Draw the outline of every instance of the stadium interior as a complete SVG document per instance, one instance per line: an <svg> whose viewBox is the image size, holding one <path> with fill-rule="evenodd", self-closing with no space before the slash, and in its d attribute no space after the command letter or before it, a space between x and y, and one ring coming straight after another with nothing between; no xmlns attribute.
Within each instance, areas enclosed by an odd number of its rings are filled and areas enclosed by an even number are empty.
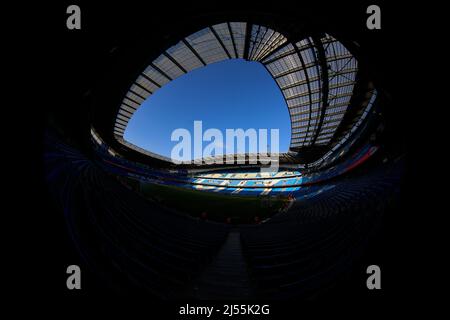
<svg viewBox="0 0 450 320"><path fill-rule="evenodd" d="M405 164L405 151L400 122L401 113L391 98L393 87L379 54L380 42L356 31L349 12L335 15L332 8L311 15L306 8L303 12L236 10L185 12L176 25L165 15L158 17L145 30L148 40L142 42L142 33L132 32L113 45L110 39L92 40L92 48L98 49L83 72L87 73L85 84L68 83L80 95L67 103L67 110L49 107L45 137L45 173L50 195L64 216L71 242L96 281L93 291L121 294L144 294L163 299L225 300L256 299L279 300L361 296L355 274L365 273L363 267L371 258L380 256L377 243L383 243L383 222L399 208ZM251 163L252 154L234 155L244 161L239 164L223 164L222 156L177 164L169 159L126 141L123 136L129 120L145 99L169 82L191 71L228 58L260 62L276 82L286 102L291 122L291 138L289 151L278 155L278 172L261 172L262 163ZM133 27L144 27L142 21Z"/></svg>

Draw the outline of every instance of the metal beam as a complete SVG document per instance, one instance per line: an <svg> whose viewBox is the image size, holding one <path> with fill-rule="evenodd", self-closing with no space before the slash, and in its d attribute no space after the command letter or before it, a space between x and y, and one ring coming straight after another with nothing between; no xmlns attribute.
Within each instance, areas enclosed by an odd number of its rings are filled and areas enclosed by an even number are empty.
<svg viewBox="0 0 450 320"><path fill-rule="evenodd" d="M129 108L133 109L135 112L137 109L137 108L130 105L125 101L122 101L122 105L124 105L128 107ZM140 103L137 104L140 105Z"/></svg>
<svg viewBox="0 0 450 320"><path fill-rule="evenodd" d="M345 110L344 112L342 111L339 111L335 112L326 114L326 116L335 115L343 113L345 113ZM308 112L303 111L299 113L292 113L292 116L296 116L304 114L307 114ZM344 104L341 106L345 106L348 104ZM313 111L314 112L318 111L317 110L317 109ZM294 120L294 122L299 122L296 120ZM316 117L315 117L311 119L316 119ZM337 105L336 108L338 107ZM341 107L340 105L339 107Z"/></svg>
<svg viewBox="0 0 450 320"><path fill-rule="evenodd" d="M152 83L159 88L161 88L161 85L159 84L148 76L146 74L142 73L141 76L143 77L147 80Z"/></svg>
<svg viewBox="0 0 450 320"><path fill-rule="evenodd" d="M341 83L329 86L330 91L332 89L334 89L349 86L353 84L355 82L344 82L342 83ZM296 94L292 96L284 98L287 100L290 100L301 97L305 96L308 94L305 92L301 92L303 93ZM318 93L322 92L320 88L312 91L312 94Z"/></svg>
<svg viewBox="0 0 450 320"><path fill-rule="evenodd" d="M273 44L278 41L279 42L278 38L281 36L281 38L285 37L278 33L278 36L274 39L272 41L272 39L277 32L274 30L270 30L272 31L272 33L268 40L267 40L264 45L266 47L264 48L259 52L257 56L253 57L255 61L259 61L269 53L277 46Z"/></svg>
<svg viewBox="0 0 450 320"><path fill-rule="evenodd" d="M322 74L321 72L322 80L322 108L319 121L317 125L317 128L311 144L314 144L321 130L326 111L328 109L329 101L328 97L329 91L328 68L327 58L323 45L319 39L315 37L312 37L314 43L317 49L318 59L321 68Z"/></svg>
<svg viewBox="0 0 450 320"><path fill-rule="evenodd" d="M236 58L240 58L238 56L238 54L234 38L231 27L230 22L227 22L227 25L228 29L231 39L235 55Z"/></svg>
<svg viewBox="0 0 450 320"><path fill-rule="evenodd" d="M267 32L268 30L268 28L266 28L266 30L264 34L261 38L261 41L258 40L258 38L260 34L261 26L258 26L258 30L256 35L255 38L255 43L254 43L251 51L249 56L252 61L253 59L254 54L256 54L262 42L262 40Z"/></svg>
<svg viewBox="0 0 450 320"><path fill-rule="evenodd" d="M116 122L123 123L124 125L128 125L126 124L130 121L129 120L125 120L121 118L117 117L115 120Z"/></svg>
<svg viewBox="0 0 450 320"><path fill-rule="evenodd" d="M274 62L278 60L293 54L296 52L295 48L293 50L287 51L284 53L265 62L267 64L273 63ZM299 53L300 52L313 48L311 47L313 46L303 46L300 48L296 47L296 46L294 43L293 46L297 48Z"/></svg>
<svg viewBox="0 0 450 320"><path fill-rule="evenodd" d="M125 131L127 127L122 124L115 122L117 123L113 126L117 129L121 129L121 130Z"/></svg>
<svg viewBox="0 0 450 320"><path fill-rule="evenodd" d="M187 70L173 57L168 53L167 52L163 52L164 57L165 56L181 70L186 74L187 72Z"/></svg>
<svg viewBox="0 0 450 320"><path fill-rule="evenodd" d="M288 111L291 127L291 132L293 128L292 127L292 116L289 110L289 108L286 101L285 99L286 105L288 107ZM264 64L262 64L269 74L271 74L266 65ZM280 90L281 93L282 91L277 81L275 81L275 83L278 87Z"/></svg>
<svg viewBox="0 0 450 320"><path fill-rule="evenodd" d="M294 126L295 129L306 128L308 128L307 127L306 123L305 125L306 119L300 119L302 120L297 120L292 123L299 123L302 125L298 125ZM323 124L335 123L337 124L342 120L340 119L328 119L323 122ZM330 127L323 127L324 129L328 129ZM314 121L317 118L313 118ZM304 133L306 131L305 129ZM340 114L335 114L338 115Z"/></svg>
<svg viewBox="0 0 450 320"><path fill-rule="evenodd" d="M120 109L118 113L120 114L124 114L125 112L125 115L130 117L130 118L134 115L126 110L122 109Z"/></svg>
<svg viewBox="0 0 450 320"><path fill-rule="evenodd" d="M147 92L149 96L150 95L152 94L149 90L144 88L144 87L137 83L134 83L134 85L140 88L146 92ZM132 89L130 89L131 92L145 100L146 98Z"/></svg>
<svg viewBox="0 0 450 320"><path fill-rule="evenodd" d="M343 93L332 95L334 94L329 94L329 102L330 108L333 108L335 106L331 103L335 100L347 97L349 97L353 96L353 92L352 91L350 92Z"/></svg>
<svg viewBox="0 0 450 320"><path fill-rule="evenodd" d="M274 30L267 28L264 37L261 39L263 40L269 30L273 32L272 33L269 37L264 43L261 40L260 44L263 44L264 47L260 49L262 50L258 52L257 53L253 58L253 60L258 61L259 61L259 57L260 57L262 53L266 51L268 46L267 44L271 41L276 32ZM259 51L259 46L258 49Z"/></svg>
<svg viewBox="0 0 450 320"><path fill-rule="evenodd" d="M298 125L296 126L292 126L292 130L297 129L307 128L307 126L305 125ZM324 123L336 123L336 125L339 125L338 121L335 120L326 122ZM334 125L332 126L326 127L326 129L333 127L334 127ZM305 131L307 130L303 131L303 132L307 132Z"/></svg>
<svg viewBox="0 0 450 320"><path fill-rule="evenodd" d="M185 46L189 48L194 55L198 58L201 63L205 66L207 65L200 55L198 53L189 43L189 42L184 39L182 39L182 41L185 45Z"/></svg>
<svg viewBox="0 0 450 320"><path fill-rule="evenodd" d="M126 127L127 126L127 122L124 121L120 119L116 119L116 124L120 124L125 126Z"/></svg>
<svg viewBox="0 0 450 320"><path fill-rule="evenodd" d="M289 110L297 108L301 108L305 107L309 105L309 101L308 103L299 104L294 106L289 107ZM352 93L347 93L345 94L337 95L329 100L341 98L347 96L351 96L354 94ZM343 106L348 105L348 103L338 103L340 104L332 105L331 104L330 108L340 107ZM321 99L316 99L312 101L312 105L321 101ZM307 113L307 111L302 111L300 112L296 112L294 115Z"/></svg>
<svg viewBox="0 0 450 320"><path fill-rule="evenodd" d="M117 122L115 124L115 128L118 129L120 129L125 130L126 128L126 126L121 124Z"/></svg>
<svg viewBox="0 0 450 320"><path fill-rule="evenodd" d="M123 111L130 112L128 113L133 114L136 110L123 104L122 103L121 110Z"/></svg>
<svg viewBox="0 0 450 320"><path fill-rule="evenodd" d="M317 64L314 62L310 62L312 63L305 64L305 65L301 67L297 67L283 72L273 77L276 79L287 75L293 73L300 71L304 68L305 69L315 66ZM327 62L336 61L338 60L351 58L354 56L348 55L343 55L341 56L336 56L327 60ZM298 50L297 50L295 51L302 52Z"/></svg>
<svg viewBox="0 0 450 320"><path fill-rule="evenodd" d="M246 25L245 41L243 57L244 59L248 60L249 49L251 37L251 32L253 24L247 22Z"/></svg>
<svg viewBox="0 0 450 320"><path fill-rule="evenodd" d="M293 50L289 51L286 52L265 62L263 63L268 64L269 64L274 62L280 59L295 53L295 52L294 48ZM300 47L297 47L299 51L300 52L313 48L313 46L309 44L308 45L304 45ZM295 44L292 45L296 46ZM329 43L331 43L330 41Z"/></svg>
<svg viewBox="0 0 450 320"><path fill-rule="evenodd" d="M130 92L142 99L144 100L147 99L140 94L134 91L130 88L129 92ZM131 100L127 95L126 97Z"/></svg>
<svg viewBox="0 0 450 320"><path fill-rule="evenodd" d="M303 80L301 81L295 82L280 88L283 90L288 89L308 83L305 81L307 80ZM335 76L352 73L356 72L357 70L356 68L352 68L350 69L346 69L339 72L339 74L333 74L333 77L329 77L329 82ZM320 76L318 76L310 78L310 81L313 82L319 80L320 80ZM330 72L329 75L330 76Z"/></svg>
<svg viewBox="0 0 450 320"><path fill-rule="evenodd" d="M298 56L302 66L303 66L303 70L307 84L309 99L309 107L310 113L309 111L308 127L307 132L309 131L310 121L311 121L312 107L312 92L310 84L309 76L306 69L305 64L305 62L300 52L295 44L292 44Z"/></svg>
<svg viewBox="0 0 450 320"><path fill-rule="evenodd" d="M263 63L267 64L270 64L288 56L292 55L296 53L296 50L294 49L287 51L283 53L278 56L271 59Z"/></svg>
<svg viewBox="0 0 450 320"><path fill-rule="evenodd" d="M214 29L213 27L208 27L209 29L212 33L221 46L224 51L230 60L232 58L230 54L226 48L224 44L217 33Z"/></svg>
<svg viewBox="0 0 450 320"><path fill-rule="evenodd" d="M276 54L276 53L284 48L290 44L294 46L295 46L294 44L288 41L287 41L282 45L281 45L278 47L273 51L271 51L267 54L261 58L261 60L266 59L264 58L268 55L272 55ZM278 41L281 42L283 38L283 37L280 33L281 38L282 39ZM267 64L267 62L264 62L264 64ZM271 58L274 59L276 58Z"/></svg>
<svg viewBox="0 0 450 320"><path fill-rule="evenodd" d="M121 119L123 121L127 122L131 119L125 116L120 114L117 114L116 119Z"/></svg>
<svg viewBox="0 0 450 320"><path fill-rule="evenodd" d="M292 139L292 144L302 143L302 141L300 141L304 138L300 138L298 139ZM332 137L330 135L329 137L325 137L318 140L316 141L323 141L323 142L328 139ZM313 137L311 136L310 136L306 139L306 142L310 142L311 141Z"/></svg>
<svg viewBox="0 0 450 320"><path fill-rule="evenodd" d="M161 69L152 62L152 63L149 64L157 71L165 77L170 81L174 80Z"/></svg>
<svg viewBox="0 0 450 320"><path fill-rule="evenodd" d="M138 104L139 105L142 103L138 102L131 98L127 96L126 97L125 95L124 100L127 99L134 103ZM128 104L124 102L122 103L125 104L128 106Z"/></svg>

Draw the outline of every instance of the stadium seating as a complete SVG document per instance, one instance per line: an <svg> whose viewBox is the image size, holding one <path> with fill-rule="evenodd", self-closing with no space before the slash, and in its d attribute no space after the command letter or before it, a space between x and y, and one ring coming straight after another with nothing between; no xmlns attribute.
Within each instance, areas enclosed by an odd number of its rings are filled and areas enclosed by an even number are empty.
<svg viewBox="0 0 450 320"><path fill-rule="evenodd" d="M331 286L338 276L346 271L363 247L372 230L397 192L402 168L400 161L378 165L363 172L354 172L327 182L305 186L296 195L296 201L288 211L282 211L263 223L255 225L241 225L236 229L227 225L193 218L176 212L144 198L121 184L115 175L52 135L47 135L46 174L49 185L57 196L67 218L69 231L83 257L92 267L116 292L127 293L146 292L165 299L185 297L201 298L210 295L219 299L222 288L225 296L231 297L279 299L309 296L319 288ZM232 285L226 281L231 276L240 278L240 285ZM216 278L221 280L223 287L215 287Z"/></svg>
<svg viewBox="0 0 450 320"><path fill-rule="evenodd" d="M85 259L95 265L110 284L116 284L114 289L124 291L129 290L150 292L163 298L176 298L183 287L205 267L225 240L228 230L228 226L211 222L200 221L168 211L145 199L124 187L114 178L101 170L78 151L52 137L48 137L47 151L45 155L47 166L47 180L58 198L67 218L71 235L76 239Z"/></svg>
<svg viewBox="0 0 450 320"><path fill-rule="evenodd" d="M389 201L396 194L400 172L398 166L381 168L369 174L340 180L335 186L310 199L297 201L289 212L280 214L264 224L253 226L241 226L241 234L244 250L259 297L273 299L291 298L309 294L319 286L325 286L349 265L383 212Z"/></svg>

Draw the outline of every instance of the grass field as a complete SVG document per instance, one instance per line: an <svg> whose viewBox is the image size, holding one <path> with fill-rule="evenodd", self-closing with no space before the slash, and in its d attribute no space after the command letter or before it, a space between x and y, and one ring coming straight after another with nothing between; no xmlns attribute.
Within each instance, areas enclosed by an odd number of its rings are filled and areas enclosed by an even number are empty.
<svg viewBox="0 0 450 320"><path fill-rule="evenodd" d="M195 190L172 186L150 184L141 182L141 193L147 197L156 200L164 205L189 214L196 217L200 217L203 212L207 213L208 219L221 222L225 221L227 217L231 218L233 223L252 223L256 215L262 220L274 214L285 204L287 200L280 198L263 198L215 193Z"/></svg>

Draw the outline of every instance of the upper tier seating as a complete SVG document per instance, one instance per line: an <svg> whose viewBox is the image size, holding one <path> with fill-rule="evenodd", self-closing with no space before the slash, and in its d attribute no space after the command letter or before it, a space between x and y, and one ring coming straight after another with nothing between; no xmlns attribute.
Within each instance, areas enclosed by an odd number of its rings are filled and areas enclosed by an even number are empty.
<svg viewBox="0 0 450 320"><path fill-rule="evenodd" d="M259 297L272 299L291 298L309 294L320 286L331 285L340 273L346 270L361 249L373 229L377 224L384 211L396 194L400 172L398 166L389 165L362 176L344 178L334 182L335 186L307 200L299 199L288 212L279 214L266 223L254 226L240 226L241 234L244 250Z"/></svg>
<svg viewBox="0 0 450 320"><path fill-rule="evenodd" d="M228 226L211 222L199 221L189 217L174 214L143 198L119 183L114 177L107 174L75 149L63 143L54 137L49 136L45 155L47 167L46 176L52 191L56 193L67 218L69 231L84 258L103 275L113 288L122 292L149 292L163 298L176 298L187 283L199 274L209 262L225 240L229 230Z"/></svg>

